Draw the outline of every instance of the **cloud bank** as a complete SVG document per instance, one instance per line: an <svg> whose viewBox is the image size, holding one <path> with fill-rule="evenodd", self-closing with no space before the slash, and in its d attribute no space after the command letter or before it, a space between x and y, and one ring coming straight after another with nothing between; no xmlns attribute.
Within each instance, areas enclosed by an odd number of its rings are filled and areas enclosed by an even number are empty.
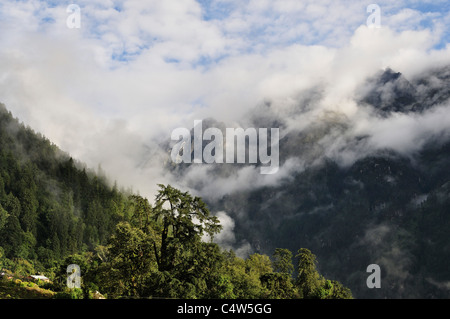
<svg viewBox="0 0 450 319"><path fill-rule="evenodd" d="M100 164L110 177L126 187L131 185L143 195L153 198L158 183L170 183L212 200L237 191L277 184L289 178L292 172L299 171L325 157L330 157L345 165L378 149L391 148L406 154L418 150L426 140L448 134L450 107L448 100L438 101L437 106L420 113L395 113L383 117L359 99L371 90L370 77L389 68L401 74L409 84L430 70L443 69L450 64L449 28L450 12L448 1L378 1L381 11L381 29L366 27L368 1L221 0L195 1L80 0L81 29L68 29L66 5L51 1L18 1L4 0L0 6L0 99L19 119L92 168ZM166 147L173 128L192 127L194 120L212 118L229 127L280 127L280 137L286 144L279 173L262 177L254 166L222 167L195 165L176 175L168 169L169 151ZM449 84L431 75L427 86L416 85L415 98L420 99L433 84L437 89ZM377 94L388 102L394 89L406 89L390 82ZM222 216L232 230L232 220L223 212Z"/></svg>

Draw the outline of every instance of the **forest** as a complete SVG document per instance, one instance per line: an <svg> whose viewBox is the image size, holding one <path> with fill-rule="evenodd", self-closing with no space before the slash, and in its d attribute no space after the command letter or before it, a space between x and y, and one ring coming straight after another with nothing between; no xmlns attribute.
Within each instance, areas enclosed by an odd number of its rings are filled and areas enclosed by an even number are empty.
<svg viewBox="0 0 450 319"><path fill-rule="evenodd" d="M93 298L97 293L108 299L127 298L184 298L188 299L213 298L248 299L252 298L279 299L305 298L326 299L353 298L350 290L338 281L326 278L318 272L316 256L307 248L299 247L295 255L287 248L276 248L271 256L255 253L244 258L237 256L233 250L223 250L213 239L221 231L221 225L202 200L169 185L159 185L159 192L153 202L129 190L120 189L116 183L110 183L100 168L95 171L76 161L43 136L18 121L4 106L0 105L0 266L1 273L10 275L12 285L26 286L23 281L28 275L43 274L51 281L38 284L49 293L50 298ZM67 265L79 264L81 272L81 288L67 288ZM0 284L0 298L21 298L5 292L8 285L4 275Z"/></svg>

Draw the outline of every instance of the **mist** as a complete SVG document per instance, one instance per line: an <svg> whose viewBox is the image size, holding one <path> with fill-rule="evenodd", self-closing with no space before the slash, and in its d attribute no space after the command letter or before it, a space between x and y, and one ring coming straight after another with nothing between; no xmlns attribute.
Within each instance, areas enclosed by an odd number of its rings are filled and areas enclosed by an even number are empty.
<svg viewBox="0 0 450 319"><path fill-rule="evenodd" d="M281 185L290 181L294 175L330 158L344 168L364 157L388 149L411 157L430 140L444 140L450 136L450 96L430 101L430 90L443 91L449 86L450 49L447 32L450 13L420 10L413 1L402 1L398 5L380 0L383 12L381 29L366 26L368 2L332 1L248 1L244 3L229 1L221 16L214 10L223 3L216 0L207 5L192 0L180 1L175 5L166 1L87 1L80 1L82 20L80 29L67 29L65 7L38 1L29 1L23 4L12 1L2 2L0 53L0 99L14 115L90 168L101 166L109 179L152 200L157 192L157 184L170 184L214 203L231 194ZM275 175L261 175L258 167L250 164L210 164L174 165L170 157L170 132L179 127L192 128L192 122L201 119L213 119L226 128L280 128L280 167ZM235 222L228 212L216 212L225 228L217 240L225 247L238 246L243 255L251 250L247 242L238 242L234 236ZM400 101L397 109L388 109L400 92L414 102ZM385 82L378 80L387 72L393 76Z"/></svg>

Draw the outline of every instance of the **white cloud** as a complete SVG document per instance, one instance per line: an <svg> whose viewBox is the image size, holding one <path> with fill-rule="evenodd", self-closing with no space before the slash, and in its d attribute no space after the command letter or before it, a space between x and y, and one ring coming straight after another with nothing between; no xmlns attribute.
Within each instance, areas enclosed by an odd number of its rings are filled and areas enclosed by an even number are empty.
<svg viewBox="0 0 450 319"><path fill-rule="evenodd" d="M449 49L433 50L448 24L449 13L429 13L407 8L408 2L393 3L381 0L383 18L382 29L370 30L364 25L367 17L366 7L371 1L299 1L289 0L267 1L212 1L209 5L217 10L226 5L226 13L217 18L203 19L206 10L195 0L169 1L79 1L82 17L82 29L72 30L66 27L66 5L51 6L42 1L25 1L2 1L0 18L0 98L14 114L76 157L95 168L99 162L113 177L146 189L146 185L169 180L160 172L163 161L160 157L145 168L136 169L142 161L144 143L152 145L154 139L169 138L173 128L192 125L194 119L212 117L227 123L245 122L249 112L264 100L272 100L272 111L288 120L289 128L304 127L318 118L323 110L341 111L353 121L362 116L353 100L354 91L368 75L388 66L411 77L431 66L449 64ZM379 122L368 130L373 136L373 145L381 145L386 138L374 130L390 127L407 132L416 124L409 118ZM224 180L217 192L225 191L246 183L246 177L258 185L275 182L273 176L264 180L249 167L243 169L236 180ZM320 86L324 94L311 110L296 116L291 116L301 94ZM416 22L433 20L434 29L416 28ZM421 120L425 125L438 118L431 114ZM279 177L292 170L293 166L280 169ZM203 168L190 174L199 178L205 173ZM388 139L393 146L396 139Z"/></svg>
<svg viewBox="0 0 450 319"><path fill-rule="evenodd" d="M249 243L245 241L242 243L237 243L234 232L235 222L225 211L221 211L215 214L219 220L222 227L222 231L214 237L214 241L218 244L224 249L228 250L233 249L237 256L242 258L246 258L252 251L251 247Z"/></svg>

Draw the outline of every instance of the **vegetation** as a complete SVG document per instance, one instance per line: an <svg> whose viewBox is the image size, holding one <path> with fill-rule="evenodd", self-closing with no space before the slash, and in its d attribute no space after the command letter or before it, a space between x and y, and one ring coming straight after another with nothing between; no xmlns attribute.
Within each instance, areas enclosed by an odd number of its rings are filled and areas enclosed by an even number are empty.
<svg viewBox="0 0 450 319"><path fill-rule="evenodd" d="M0 279L0 299L47 299L55 297L55 292L48 289L46 289L35 283L23 281L19 279L5 280L7 279Z"/></svg>
<svg viewBox="0 0 450 319"><path fill-rule="evenodd" d="M98 245L94 251L84 251L73 255L69 255L61 261L55 261L53 283L45 285L52 290L24 291L18 288L25 286L20 279L11 279L8 285L4 279L2 286L2 297L31 298L92 298L95 292L100 291L109 298L283 298L352 298L351 292L339 283L324 279L317 271L315 265L315 256L308 250L303 248L298 251L297 278L293 277L292 253L285 249L277 249L271 259L267 255L253 254L246 259L237 257L233 251L224 251L217 244L212 242L214 236L221 228L216 217L210 215L208 210L200 198L191 196L169 186L160 185L160 191L154 206L150 205L146 199L135 195L130 196L131 205L129 219L120 221L116 226L105 246ZM74 263L80 266L83 280L81 289L66 289L66 266ZM25 260L16 260L22 267L13 263L16 271L24 273L33 271L33 266ZM202 240L204 233L209 234L210 242ZM26 287L39 287L35 284L28 283Z"/></svg>
<svg viewBox="0 0 450 319"><path fill-rule="evenodd" d="M153 205L147 199L109 184L101 172L89 171L46 139L18 122L5 108L0 108L0 239L0 268L12 277L5 276L0 283L0 298L95 298L101 295L111 298L352 298L349 290L320 276L315 267L313 254L305 249L299 249L297 275L295 278L292 253L286 249L277 249L271 257L263 254L254 254L246 258L237 257L234 251L224 251L214 241L214 237L221 229L218 219L211 214L203 200L167 185L162 185ZM71 263L81 267L82 284L80 289L67 289L67 267ZM34 283L28 280L28 275L43 273L50 279L50 283Z"/></svg>

